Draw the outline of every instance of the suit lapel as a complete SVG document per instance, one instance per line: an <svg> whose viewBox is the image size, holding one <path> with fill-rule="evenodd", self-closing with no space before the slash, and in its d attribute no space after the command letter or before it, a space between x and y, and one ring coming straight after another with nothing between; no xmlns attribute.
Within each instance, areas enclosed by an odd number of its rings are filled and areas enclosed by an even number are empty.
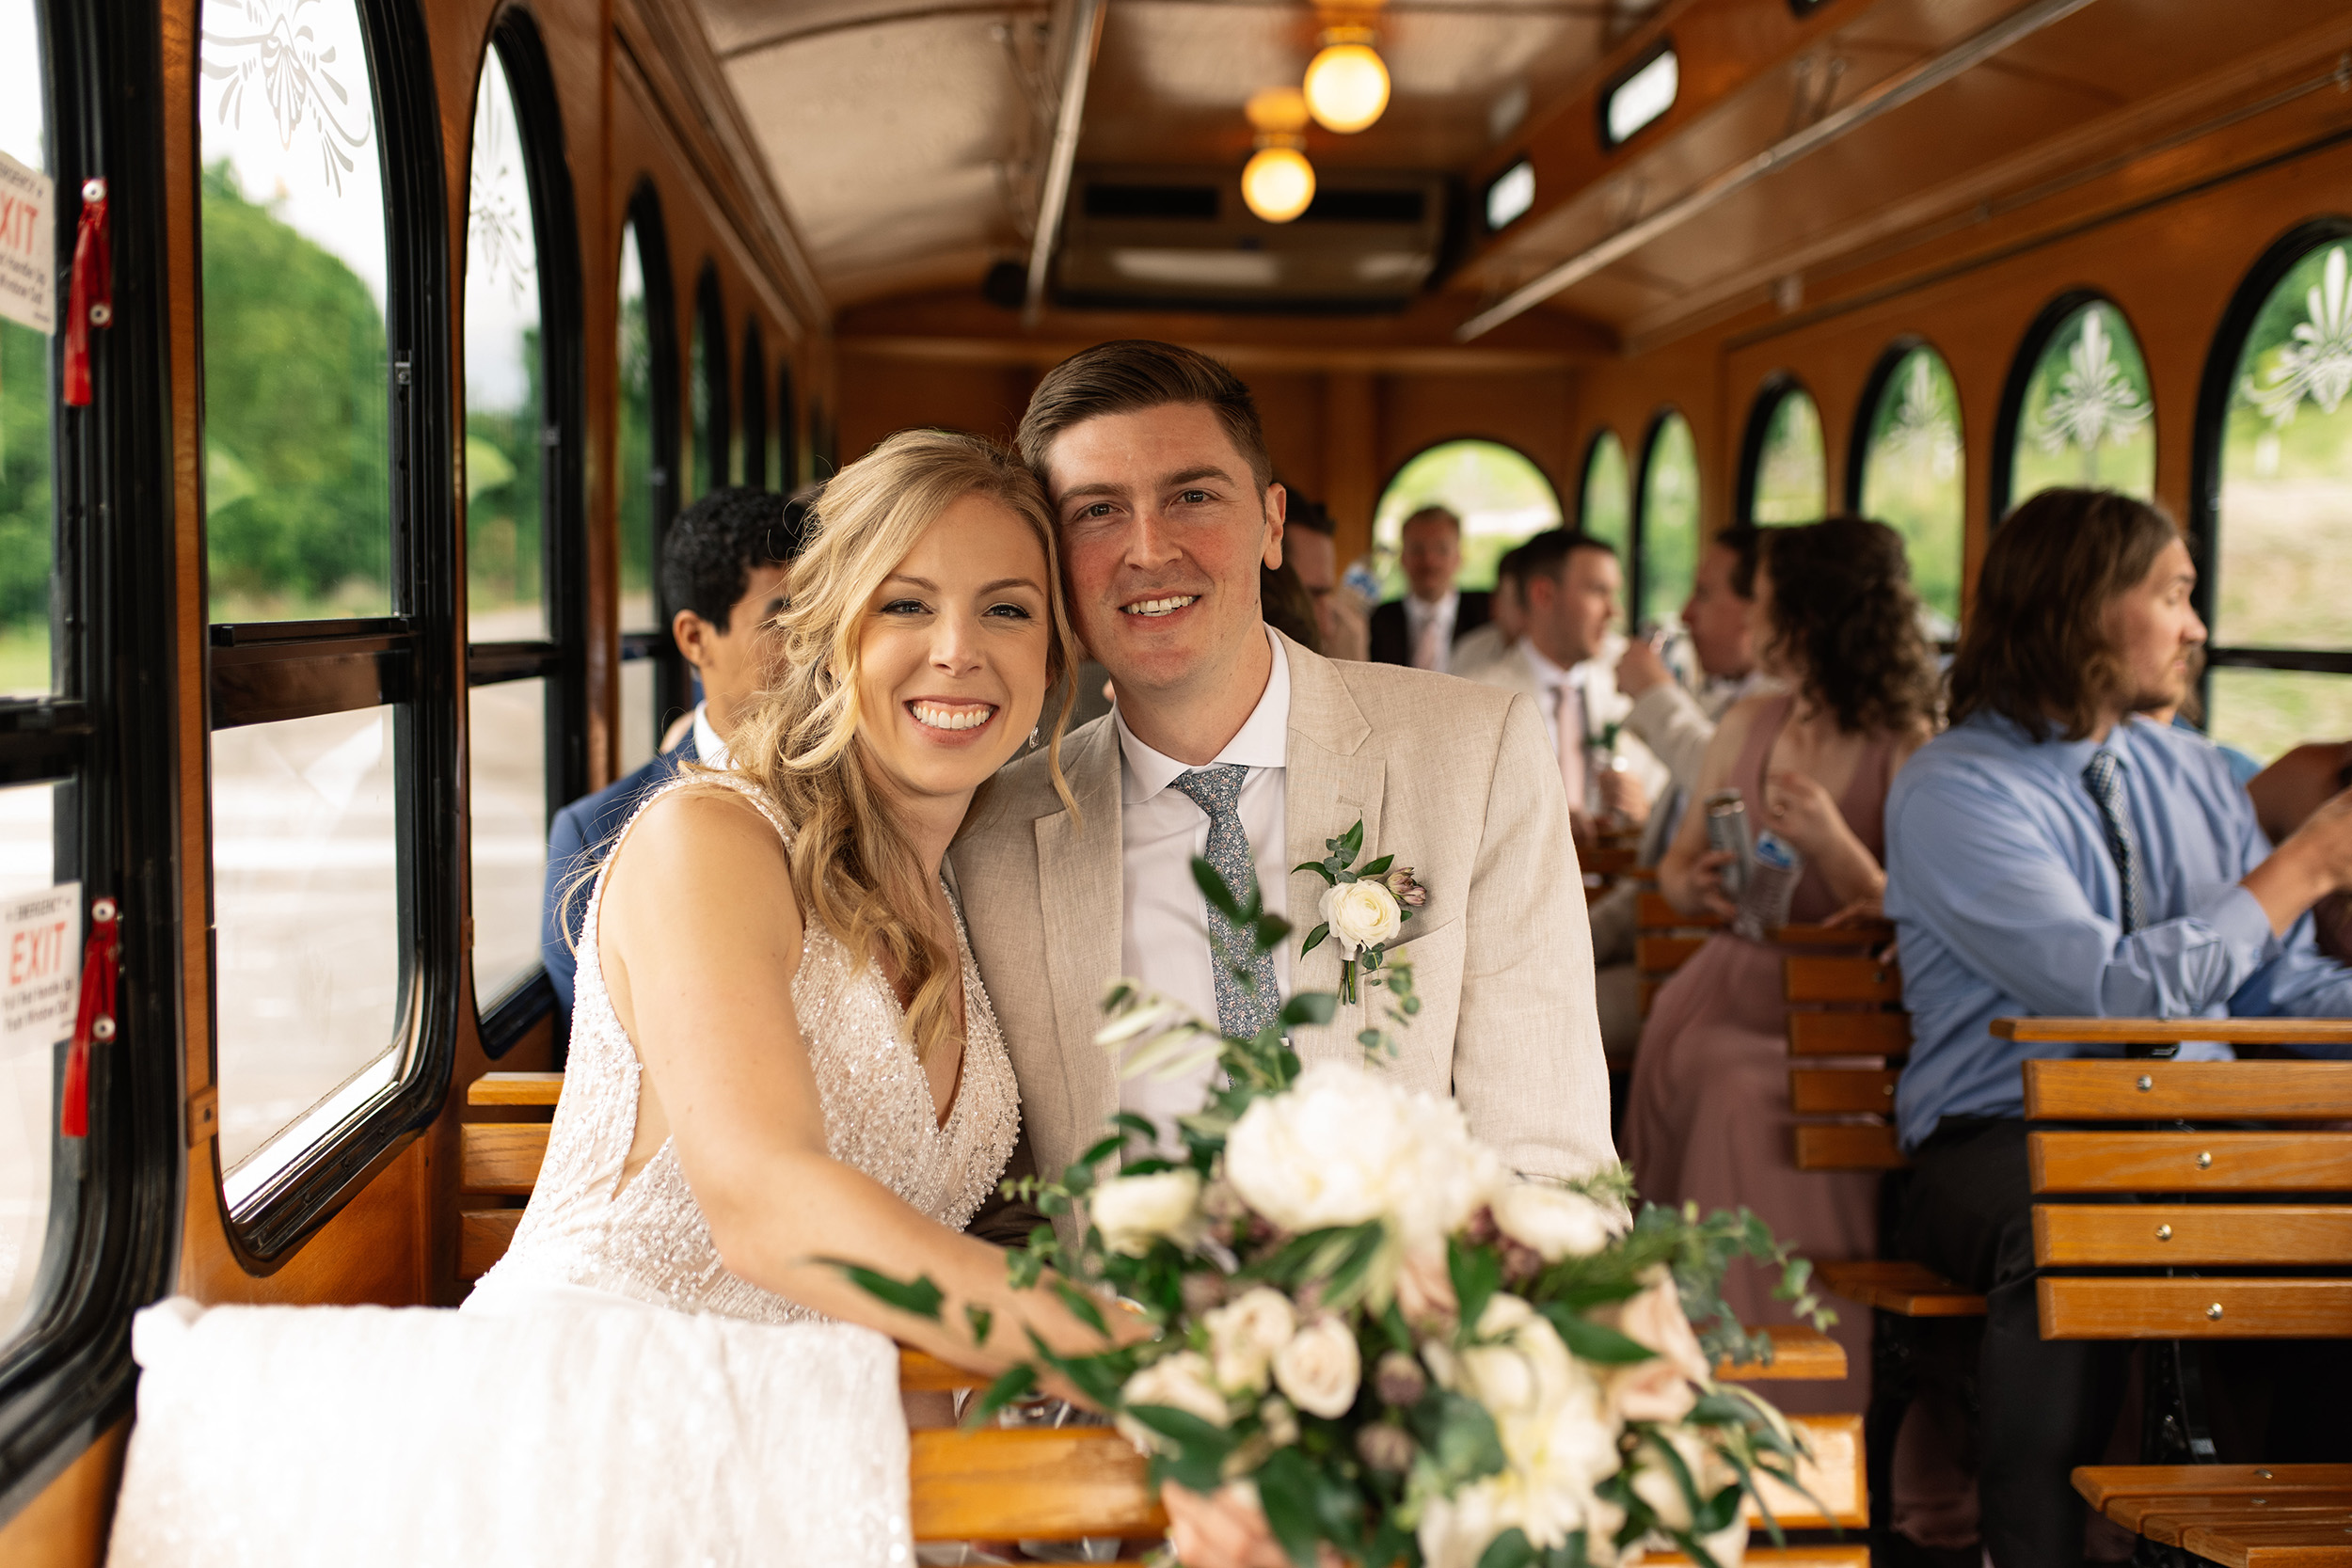
<svg viewBox="0 0 2352 1568"><path fill-rule="evenodd" d="M1103 722L1073 750L1066 775L1084 819L1083 827L1064 809L1035 821L1044 959L1053 998L1057 1038L1070 1121L1066 1128L1039 1130L1044 1140L1060 1146L1040 1150L1056 1173L1117 1110L1117 1078L1107 1055L1094 1045L1103 992L1121 971L1121 842L1119 749L1115 723Z"/></svg>
<svg viewBox="0 0 2352 1568"><path fill-rule="evenodd" d="M1360 818L1365 830L1359 864L1393 849L1380 839L1386 766L1384 760L1362 750L1373 727L1330 663L1285 638L1292 682L1285 764L1286 861L1293 866L1326 858L1326 840L1340 836ZM1341 965L1335 946L1327 940L1301 960L1297 945L1321 920L1319 905L1327 884L1313 872L1292 871L1287 881L1288 916L1296 930L1291 938L1291 990L1337 991ZM1356 1035L1365 1026L1366 1010L1362 1002L1339 1008L1329 1028L1299 1031L1293 1038L1307 1059L1354 1058Z"/></svg>

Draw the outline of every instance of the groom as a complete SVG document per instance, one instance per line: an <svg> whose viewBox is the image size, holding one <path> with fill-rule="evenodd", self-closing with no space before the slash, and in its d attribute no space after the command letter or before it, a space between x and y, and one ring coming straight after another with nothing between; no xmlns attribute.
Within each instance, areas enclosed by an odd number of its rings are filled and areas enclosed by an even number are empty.
<svg viewBox="0 0 2352 1568"><path fill-rule="evenodd" d="M1300 958L1325 884L1292 869L1362 820L1361 863L1391 854L1428 890L1389 961L1410 961L1422 1012L1397 1034L1403 1054L1391 1068L1412 1088L1460 1100L1474 1132L1526 1175L1578 1177L1613 1160L1584 896L1557 766L1540 716L1525 697L1402 667L1328 661L1264 626L1258 573L1280 562L1284 513L1249 390L1219 363L1174 345L1131 340L1085 350L1048 372L1033 396L1017 438L1053 502L1070 610L1079 639L1112 676L1117 710L1073 732L1061 752L1075 813L1055 793L1042 750L1002 770L978 796L952 854L972 942L1018 1076L1026 1132L1038 1171L1056 1176L1124 1108L1168 1125L1203 1101L1212 1068L1180 1083L1120 1079L1093 1037L1108 984L1130 975L1237 1034L1260 1025L1251 993L1218 977L1210 957L1207 909L1187 866L1204 855L1233 881L1253 869L1268 907L1298 927L1276 954L1270 979L1284 990L1338 990L1340 959L1331 942ZM1306 1060L1359 1057L1358 1031L1384 1021L1386 991L1368 987L1326 1027L1296 1031L1294 1045Z"/></svg>

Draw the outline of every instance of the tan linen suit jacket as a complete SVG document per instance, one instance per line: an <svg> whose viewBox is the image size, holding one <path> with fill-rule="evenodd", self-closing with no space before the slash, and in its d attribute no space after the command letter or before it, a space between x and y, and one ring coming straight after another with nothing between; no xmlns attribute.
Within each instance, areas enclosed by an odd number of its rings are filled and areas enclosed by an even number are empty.
<svg viewBox="0 0 2352 1568"><path fill-rule="evenodd" d="M1527 1175L1578 1177L1613 1162L1608 1085L1598 1031L1585 901L1553 753L1538 713L1525 697L1406 667L1327 660L1285 638L1292 681L1285 776L1288 863L1323 859L1326 841L1364 821L1362 863L1391 853L1429 889L1429 902L1406 927L1392 961L1411 960L1422 1012L1398 1034L1403 1053L1392 1067L1411 1087L1460 1100L1474 1132ZM971 942L1019 1080L1025 1132L1038 1172L1055 1176L1103 1133L1119 1102L1115 1064L1093 1041L1104 994L1121 971L1121 756L1114 720L1107 716L1078 729L1063 746L1065 775L1081 814L1074 818L1053 790L1041 752L1009 766L983 787L950 854ZM1331 942L1296 960L1325 885L1313 872L1292 872L1287 884L1295 989L1337 991L1340 960ZM1362 1000L1293 1039L1306 1060L1360 1058L1355 1037L1386 993L1363 987Z"/></svg>

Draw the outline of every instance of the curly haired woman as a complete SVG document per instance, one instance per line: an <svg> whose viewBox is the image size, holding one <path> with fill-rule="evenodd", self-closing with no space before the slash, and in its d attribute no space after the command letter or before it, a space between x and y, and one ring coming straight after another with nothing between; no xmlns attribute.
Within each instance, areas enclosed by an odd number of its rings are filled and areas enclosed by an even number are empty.
<svg viewBox="0 0 2352 1568"><path fill-rule="evenodd" d="M1755 832L1770 831L1804 857L1787 921L1808 924L1876 914L1883 883L1883 810L1895 772L1934 730L1938 682L1899 536L1880 522L1837 517L1801 527L1769 529L1754 578L1752 618L1764 669L1785 684L1781 693L1747 699L1725 713L1703 763L1697 796L1739 788ZM1876 1178L1867 1173L1800 1173L1792 1163L1781 946L1725 931L1713 936L1660 991L1641 1037L1621 1143L1644 1197L1662 1204L1753 1210L1802 1256L1823 1261L1876 1254ZM1704 810L1690 810L1660 867L1661 891L1685 914L1733 914L1723 874L1733 855L1709 849ZM1850 1382L1790 1386L1823 1409L1851 1409L1867 1390L1869 1315L1848 1306L1836 1330L1849 1351ZM1760 1272L1741 1271L1726 1282L1726 1300L1744 1323L1787 1320Z"/></svg>

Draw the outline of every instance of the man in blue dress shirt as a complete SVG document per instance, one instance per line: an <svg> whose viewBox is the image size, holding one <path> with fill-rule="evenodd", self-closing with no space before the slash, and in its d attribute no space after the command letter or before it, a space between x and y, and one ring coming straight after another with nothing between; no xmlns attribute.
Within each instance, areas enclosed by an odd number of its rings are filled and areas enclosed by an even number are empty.
<svg viewBox="0 0 2352 1568"><path fill-rule="evenodd" d="M695 668L703 692L686 734L671 748L613 784L562 809L551 825L542 928L543 962L564 1010L573 1004L576 955L588 892L578 873L597 863L645 798L690 762L723 768L739 707L758 691L763 678L759 630L784 605L788 562L799 551L809 510L807 493L788 499L764 490L730 486L714 491L682 512L664 535L660 574L662 603L674 607L672 633L685 659Z"/></svg>
<svg viewBox="0 0 2352 1568"><path fill-rule="evenodd" d="M2085 1518L2069 1473L2098 1459L2116 1418L2127 1365L2121 1345L2041 1339L2037 1317L2021 1070L2023 1060L2113 1053L2113 1049L1994 1039L1987 1025L2001 1016L2352 1016L2352 971L2318 953L2308 911L2320 897L2352 885L2352 791L2337 797L2274 851L2219 752L2201 736L2138 717L2185 698L2206 631L2190 603L2196 572L2177 526L2153 508L2113 493L2057 489L2026 501L1995 532L1951 673L1951 728L1915 754L1894 782L1886 808L1887 913L1896 925L1915 1044L1897 1093L1900 1140L1915 1161L1897 1239L1902 1252L1989 1298L1981 1358L1981 1533L1995 1568L2080 1563ZM2226 1047L2190 1044L2182 1059L2225 1058Z"/></svg>

